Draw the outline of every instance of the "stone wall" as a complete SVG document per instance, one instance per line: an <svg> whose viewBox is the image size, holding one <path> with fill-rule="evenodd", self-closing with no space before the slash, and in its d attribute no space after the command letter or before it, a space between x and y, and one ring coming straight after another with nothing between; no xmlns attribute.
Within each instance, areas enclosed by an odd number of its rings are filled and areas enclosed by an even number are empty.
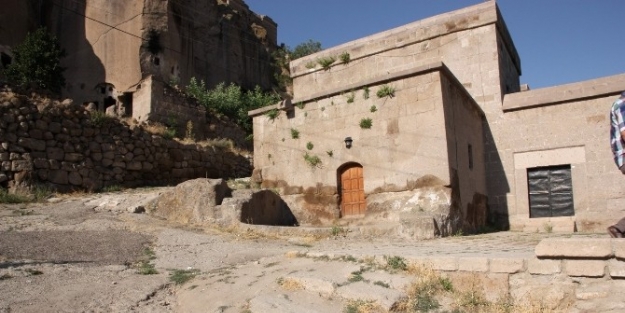
<svg viewBox="0 0 625 313"><path fill-rule="evenodd" d="M135 186L175 184L189 179L203 177L213 178L244 177L250 175L251 169L249 157L234 152L227 147L213 146L206 147L169 140L150 133L138 126L131 126L112 118L96 118L79 105L73 105L67 100L61 103L47 99L31 98L14 94L8 90L2 90L0 94L0 184L5 187L15 187L32 182L42 183L60 191L79 190L97 190L108 185Z"/></svg>
<svg viewBox="0 0 625 313"><path fill-rule="evenodd" d="M338 174L345 164L357 163L363 166L364 192L367 198L367 215L393 219L405 211L437 214L445 220L449 217L455 225L439 233L445 235L453 233L466 221L467 213L475 211L476 194L481 202L486 194L485 175L483 163L483 113L464 88L441 62L389 75L382 80L376 78L364 79L355 84L333 88L313 99L293 98L293 104L283 103L274 107L280 109L275 120L266 115L273 107L261 108L250 113L254 118L254 171L264 187L279 189L283 198L301 224L327 224L339 217L339 189ZM433 197L441 197L441 208L422 207L420 212L416 199L409 199L417 193L416 188ZM487 204L480 203L481 216L476 222L466 223L468 230L484 224ZM377 97L376 92L385 86L396 89L392 97ZM371 129L362 128L359 123L366 118L372 119ZM308 164L305 155L319 158L320 164ZM373 194L390 193L383 197L376 197L377 206L369 202ZM346 148L344 140L347 136L353 139L352 148ZM468 145L473 147L473 163L469 162ZM415 194L408 196L398 192L412 190ZM440 219L429 216L428 223ZM402 201L409 203L399 208ZM395 201L396 205L384 205Z"/></svg>
<svg viewBox="0 0 625 313"><path fill-rule="evenodd" d="M194 99L187 97L181 90L174 88L163 82L154 80L151 76L139 83L140 88L133 94L133 103L140 103L133 112L132 117L140 122L149 121L159 122L175 129L177 137L186 138L190 121L192 135L195 140L218 139L230 139L236 147L248 150L253 148L252 141L248 139L248 134L237 125L226 117L218 117L210 113Z"/></svg>
<svg viewBox="0 0 625 313"><path fill-rule="evenodd" d="M506 208L512 230L541 231L550 227L555 231L604 232L607 227L623 216L625 205L625 180L616 166L610 149L609 134L610 123L609 116L611 105L625 87L625 74L598 79L554 87L533 90L506 95L503 108L504 114L499 123L489 125L498 140L496 157L491 154L488 158L500 158L501 169L507 174L493 182L492 196L497 197L495 201ZM530 218L528 196L527 169L531 168L558 165L571 165L571 171L575 217Z"/></svg>

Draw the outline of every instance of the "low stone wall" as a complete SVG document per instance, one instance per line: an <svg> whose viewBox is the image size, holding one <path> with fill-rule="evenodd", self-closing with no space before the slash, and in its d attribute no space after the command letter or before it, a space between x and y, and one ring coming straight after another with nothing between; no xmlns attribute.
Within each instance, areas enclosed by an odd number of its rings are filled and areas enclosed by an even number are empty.
<svg viewBox="0 0 625 313"><path fill-rule="evenodd" d="M158 122L174 128L176 131L176 136L182 138L188 135L188 122L192 123L191 130L193 138L197 140L214 139L226 138L232 140L235 146L248 150L253 149L253 142L247 138L247 134L235 123L224 117L218 117L212 114L208 114L207 110L194 99L187 97L183 92L168 85L162 82L149 77L141 83L142 87L151 89L151 92L142 94L142 97L150 97L150 100L142 99L136 99L133 110L133 117L140 121L148 120ZM148 106L149 103L149 107L137 107L140 106Z"/></svg>
<svg viewBox="0 0 625 313"><path fill-rule="evenodd" d="M408 258L411 262L431 266L433 269L460 281L469 276L480 281L485 297L491 301L497 301L503 295L509 295L514 303L538 303L545 308L556 310L563 310L571 307L588 309L593 312L602 312L615 309L611 307L597 307L599 303L614 305L620 303L618 310L625 309L625 302L622 298L622 291L625 285L625 240L605 238L548 238L541 241L535 248L535 258L502 256L450 257L434 257Z"/></svg>
<svg viewBox="0 0 625 313"><path fill-rule="evenodd" d="M60 102L17 95L7 90L0 90L0 186L11 188L35 182L43 183L59 191L78 190L97 190L108 185L135 186L175 184L189 179L202 177L217 178L243 177L251 175L251 166L249 157L234 152L228 147L187 144L154 135L139 126L131 126L116 119L92 115L81 106L72 105L70 101Z"/></svg>

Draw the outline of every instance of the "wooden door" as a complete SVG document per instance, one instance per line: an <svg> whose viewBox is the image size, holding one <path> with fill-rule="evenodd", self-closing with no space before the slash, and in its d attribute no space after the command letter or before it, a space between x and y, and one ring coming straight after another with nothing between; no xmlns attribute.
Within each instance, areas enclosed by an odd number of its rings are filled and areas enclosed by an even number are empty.
<svg viewBox="0 0 625 313"><path fill-rule="evenodd" d="M341 198L341 216L360 215L364 215L366 206L364 190L363 168L360 165L354 164L343 169L340 174Z"/></svg>

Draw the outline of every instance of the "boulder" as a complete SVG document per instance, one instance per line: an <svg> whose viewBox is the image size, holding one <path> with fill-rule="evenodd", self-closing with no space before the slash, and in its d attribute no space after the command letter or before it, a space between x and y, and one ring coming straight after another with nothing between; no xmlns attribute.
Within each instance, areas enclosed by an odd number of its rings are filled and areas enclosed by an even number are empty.
<svg viewBox="0 0 625 313"><path fill-rule="evenodd" d="M223 179L209 179L201 178L184 182L178 185L173 189L163 194L145 206L146 212L152 215L172 221L187 224L201 224L205 222L215 221L220 218L219 210L215 207L221 204L224 198L230 196L231 190Z"/></svg>

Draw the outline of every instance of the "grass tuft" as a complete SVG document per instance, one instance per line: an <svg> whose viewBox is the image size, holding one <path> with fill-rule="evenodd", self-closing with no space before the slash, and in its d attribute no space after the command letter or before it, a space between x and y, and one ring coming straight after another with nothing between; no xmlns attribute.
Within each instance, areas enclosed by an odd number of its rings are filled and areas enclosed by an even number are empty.
<svg viewBox="0 0 625 313"><path fill-rule="evenodd" d="M181 285L189 281L199 274L199 270L195 269L191 269L187 270L176 269L171 272L170 273L169 279L177 285Z"/></svg>

